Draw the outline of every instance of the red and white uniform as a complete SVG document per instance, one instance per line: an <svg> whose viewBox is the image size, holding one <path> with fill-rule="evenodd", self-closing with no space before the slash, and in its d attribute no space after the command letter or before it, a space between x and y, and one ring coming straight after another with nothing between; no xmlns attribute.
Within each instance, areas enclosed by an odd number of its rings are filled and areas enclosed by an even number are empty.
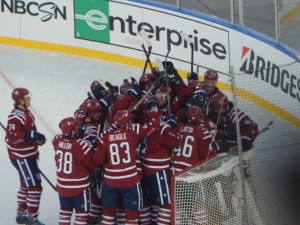
<svg viewBox="0 0 300 225"><path fill-rule="evenodd" d="M179 130L181 138L180 148L175 149L174 156L174 163L175 173L180 172L186 168L194 165L202 160L206 159L208 156L214 154L214 152L209 153L209 147L212 141L212 137L210 132L206 129L198 125L183 124L179 124Z"/></svg>
<svg viewBox="0 0 300 225"><path fill-rule="evenodd" d="M86 114L82 108L85 103L92 98L86 98L84 101L74 113L74 118L75 118L81 123L85 123L86 119ZM100 124L104 124L106 117L106 110L102 108L101 113L100 120L97 122ZM103 129L103 126L101 126L101 129Z"/></svg>
<svg viewBox="0 0 300 225"><path fill-rule="evenodd" d="M172 127L168 125L162 125L158 131L156 131L150 136L146 138L145 149L142 149L142 154L141 158L143 167L143 175L147 176L151 175L159 171L165 170L170 168L172 157L172 149L178 147L180 143L180 137L177 129Z"/></svg>
<svg viewBox="0 0 300 225"><path fill-rule="evenodd" d="M93 155L92 146L88 142L82 139L68 138L62 135L56 135L52 141L55 152L55 157L57 176L57 185L56 189L59 194L64 197L71 197L75 196L79 194L90 186L90 180L89 176L90 172L99 166L92 160L92 153Z"/></svg>
<svg viewBox="0 0 300 225"><path fill-rule="evenodd" d="M218 134L215 140L227 138L225 137L231 135L236 135L235 114L235 109L234 111L233 103L229 102L229 109L226 113L221 114L217 125L218 133ZM254 141L258 134L258 127L256 123L252 121L248 115L242 111L238 109L238 120L240 127L241 136L245 136L250 137L252 141ZM219 115L213 114L209 116L211 117L213 121L217 121L217 116Z"/></svg>
<svg viewBox="0 0 300 225"><path fill-rule="evenodd" d="M13 159L38 158L39 154L38 149L38 144L31 142L25 142L24 139L25 133L31 131L37 131L35 124L35 119L33 115L28 108L26 111L25 111L18 108L14 108L8 117L8 121L5 140L6 141L8 153L10 158Z"/></svg>
<svg viewBox="0 0 300 225"><path fill-rule="evenodd" d="M108 185L114 188L124 188L129 187L139 182L139 177L137 172L137 168L136 161L137 155L136 148L138 143L141 138L148 135L157 129L159 125L159 117L157 112L150 112L148 122L144 126L139 124L135 124L126 129L122 129L118 130L110 129L102 133L101 134L98 140L97 149L94 156L94 160L99 164L105 163L104 168L104 182Z"/></svg>
<svg viewBox="0 0 300 225"><path fill-rule="evenodd" d="M82 137L81 138L85 140L87 140L91 142L96 139L97 139L98 127L96 124L91 122L92 123L88 123L84 124L84 132Z"/></svg>

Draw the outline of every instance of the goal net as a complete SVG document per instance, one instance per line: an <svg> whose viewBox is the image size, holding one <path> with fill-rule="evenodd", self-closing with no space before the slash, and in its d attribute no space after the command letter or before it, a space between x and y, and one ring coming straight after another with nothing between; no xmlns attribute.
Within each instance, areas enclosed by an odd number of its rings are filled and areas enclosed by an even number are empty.
<svg viewBox="0 0 300 225"><path fill-rule="evenodd" d="M238 155L222 153L212 158L207 161L174 176L172 180L172 191L173 205L172 216L173 224L180 225L222 225L239 225L244 224L245 216L242 192L242 185ZM250 171L251 158L255 156L255 149L243 154L243 172L245 176L245 186L247 202L247 212L248 224L258 225L263 224L256 205L255 192L254 184L251 180Z"/></svg>

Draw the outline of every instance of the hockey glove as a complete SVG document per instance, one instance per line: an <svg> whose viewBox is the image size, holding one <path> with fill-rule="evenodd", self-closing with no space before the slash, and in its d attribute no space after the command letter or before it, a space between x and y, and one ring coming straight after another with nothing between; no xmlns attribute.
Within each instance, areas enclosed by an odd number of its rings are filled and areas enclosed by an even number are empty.
<svg viewBox="0 0 300 225"><path fill-rule="evenodd" d="M205 109L208 104L209 101L205 95L204 91L202 90L196 90L193 95L189 98L187 103L186 104L185 110L187 111L189 107L193 106L197 106L201 108L202 110Z"/></svg>
<svg viewBox="0 0 300 225"><path fill-rule="evenodd" d="M142 94L142 89L137 85L133 86L132 88L128 89L127 94L128 94L134 99L138 99Z"/></svg>
<svg viewBox="0 0 300 225"><path fill-rule="evenodd" d="M118 86L115 85L114 87L110 82L106 81L105 83L106 87L108 87L112 95L113 94L117 92L119 92L119 90Z"/></svg>
<svg viewBox="0 0 300 225"><path fill-rule="evenodd" d="M131 78L131 85L135 85L133 86L138 85L138 81L133 77L129 77Z"/></svg>
<svg viewBox="0 0 300 225"><path fill-rule="evenodd" d="M251 149L253 145L253 142L251 138L247 136L241 136L242 146L243 151L247 151Z"/></svg>
<svg viewBox="0 0 300 225"><path fill-rule="evenodd" d="M108 95L110 96L107 96L103 98L99 101L102 108L107 109L111 106L114 100L113 96L112 95Z"/></svg>
<svg viewBox="0 0 300 225"><path fill-rule="evenodd" d="M38 132L34 131L30 131L25 134L24 140L28 142L32 142L38 144L40 146L44 145L46 141L46 139L44 135Z"/></svg>
<svg viewBox="0 0 300 225"><path fill-rule="evenodd" d="M215 147L216 150L220 152L226 152L230 149L229 148L227 143L221 140L217 140L217 141L212 142L212 146Z"/></svg>
<svg viewBox="0 0 300 225"><path fill-rule="evenodd" d="M199 80L198 75L197 73L193 72L192 73L188 73L187 76L188 81L195 80Z"/></svg>
<svg viewBox="0 0 300 225"><path fill-rule="evenodd" d="M165 124L167 124L171 126L172 127L177 127L177 117L173 115L171 115L167 117L163 120L167 123Z"/></svg>
<svg viewBox="0 0 300 225"><path fill-rule="evenodd" d="M95 140L94 138L91 142L93 149L96 149L97 147L97 139L98 141L97 137Z"/></svg>
<svg viewBox="0 0 300 225"><path fill-rule="evenodd" d="M170 61L163 61L162 63L164 68L167 70L168 67L170 69L171 68L175 69L174 64Z"/></svg>
<svg viewBox="0 0 300 225"><path fill-rule="evenodd" d="M159 103L157 99L155 98L150 99L147 103L147 110L153 110L153 107L156 107L156 110L159 106Z"/></svg>

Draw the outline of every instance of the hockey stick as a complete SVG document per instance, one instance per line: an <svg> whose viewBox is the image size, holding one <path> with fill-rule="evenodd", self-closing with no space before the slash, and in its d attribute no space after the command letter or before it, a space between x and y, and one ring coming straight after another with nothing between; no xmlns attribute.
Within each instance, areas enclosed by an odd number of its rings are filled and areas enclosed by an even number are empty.
<svg viewBox="0 0 300 225"><path fill-rule="evenodd" d="M193 73L194 59L194 45L192 41L187 34L183 31L181 31L180 34L183 39L190 45L191 49L191 69L190 73L192 74Z"/></svg>
<svg viewBox="0 0 300 225"><path fill-rule="evenodd" d="M6 129L4 125L0 122L0 126L6 131Z"/></svg>
<svg viewBox="0 0 300 225"><path fill-rule="evenodd" d="M170 95L168 90L167 92L168 108L168 115L169 115L171 114L170 109ZM169 80L167 74L167 68L165 68L166 85L166 86L169 91L170 86L169 88ZM171 50L169 47L166 55L165 58L165 65L166 67L166 63L168 59L169 54Z"/></svg>
<svg viewBox="0 0 300 225"><path fill-rule="evenodd" d="M148 47L148 53L144 51L146 55L147 61L145 63L143 74L145 74L148 63L149 63L151 70L152 72L153 68L152 63L151 64L150 57L152 49L152 45L151 41L149 37L145 31L146 30L142 29L139 32L139 33Z"/></svg>
<svg viewBox="0 0 300 225"><path fill-rule="evenodd" d="M53 184L42 171L38 168L38 169L40 173L43 177L53 189L55 192L56 190L56 188Z"/></svg>
<svg viewBox="0 0 300 225"><path fill-rule="evenodd" d="M269 123L258 132L258 136L267 131L273 126L274 122L272 121L269 122Z"/></svg>
<svg viewBox="0 0 300 225"><path fill-rule="evenodd" d="M256 138L259 137L259 136L267 131L273 126L274 122L275 121L270 121L265 127L261 128L258 132L258 134ZM237 150L237 146L232 147L229 151L230 152L224 152L228 155L236 155L239 153L235 150ZM222 154L221 152L220 154Z"/></svg>
<svg viewBox="0 0 300 225"><path fill-rule="evenodd" d="M149 89L143 96L134 106L131 110L131 112L135 111L138 107L143 101L147 96L149 96L152 91L156 86L159 81L160 83L160 81L164 74L165 76L165 71L162 63L160 59L156 58L158 59L155 60L158 66L159 71L158 74L158 78L157 76L156 80Z"/></svg>
<svg viewBox="0 0 300 225"><path fill-rule="evenodd" d="M52 188L56 191L56 188L55 187L46 176L39 168L38 169L40 173L45 179ZM2 127L5 132L6 130L6 129L4 125L0 122L0 126Z"/></svg>
<svg viewBox="0 0 300 225"><path fill-rule="evenodd" d="M143 71L143 74L145 74L148 63L149 63L151 70L153 69L152 66L151 62L149 56L150 58L151 51L150 51L147 54L147 51L143 42L137 39L130 37L125 37L123 40L125 43L134 44L139 46L142 47L143 50L146 57L146 60ZM150 50L151 50L152 49L152 45L151 48Z"/></svg>

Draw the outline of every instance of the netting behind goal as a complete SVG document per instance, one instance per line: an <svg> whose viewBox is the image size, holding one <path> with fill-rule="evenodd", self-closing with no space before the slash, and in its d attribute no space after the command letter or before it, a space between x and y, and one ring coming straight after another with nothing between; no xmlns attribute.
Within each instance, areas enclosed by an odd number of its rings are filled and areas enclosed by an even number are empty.
<svg viewBox="0 0 300 225"><path fill-rule="evenodd" d="M242 186L240 173L239 160L237 155L221 154L216 157L211 159L204 163L194 167L175 176L172 181L173 199L173 224L179 225L216 225L220 224L225 225L240 225L244 223L244 212L242 192ZM242 170L246 177L245 186L247 201L248 224L252 224L259 225L263 223L256 205L256 198L254 185L249 174L250 170L251 162L255 155L255 149L244 154L244 167Z"/></svg>

